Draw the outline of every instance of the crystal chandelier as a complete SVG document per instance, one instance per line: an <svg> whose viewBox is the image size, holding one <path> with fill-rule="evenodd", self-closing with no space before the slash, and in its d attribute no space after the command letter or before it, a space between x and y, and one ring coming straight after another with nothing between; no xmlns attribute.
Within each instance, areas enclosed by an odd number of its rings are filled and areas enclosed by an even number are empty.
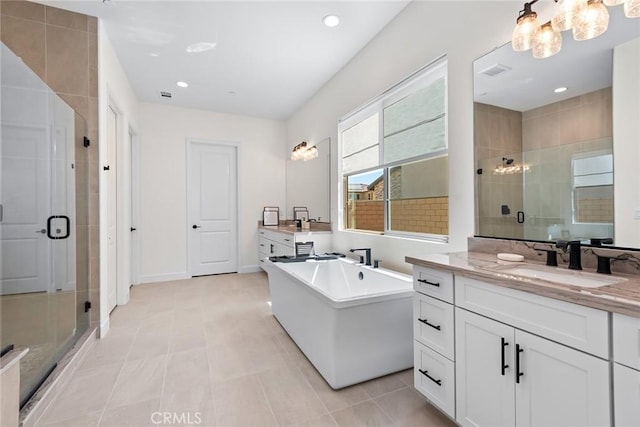
<svg viewBox="0 0 640 427"><path fill-rule="evenodd" d="M303 141L294 147L291 154L291 160L300 160L307 161L317 157L318 155L318 151L316 146L308 146L307 142Z"/></svg>

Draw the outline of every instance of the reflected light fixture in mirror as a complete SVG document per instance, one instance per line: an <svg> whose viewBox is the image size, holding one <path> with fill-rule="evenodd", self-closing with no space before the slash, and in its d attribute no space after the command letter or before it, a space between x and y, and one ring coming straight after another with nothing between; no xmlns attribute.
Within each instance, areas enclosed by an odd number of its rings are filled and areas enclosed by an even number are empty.
<svg viewBox="0 0 640 427"><path fill-rule="evenodd" d="M609 22L609 13L606 6L615 6L624 3L625 16L629 18L640 17L640 0L598 0L554 0L557 4L556 12L552 20L540 26L537 20L537 15L532 9L532 5L540 0L534 0L524 3L524 7L518 14L517 23L512 36L512 46L514 51L524 51L532 48L534 58L540 59L547 58L556 54L560 51L562 44L561 31L572 30L574 39L579 41L592 39L601 35L607 30Z"/></svg>
<svg viewBox="0 0 640 427"><path fill-rule="evenodd" d="M291 154L291 160L300 160L307 161L316 158L318 155L318 150L316 146L308 147L307 141L303 141L294 147Z"/></svg>

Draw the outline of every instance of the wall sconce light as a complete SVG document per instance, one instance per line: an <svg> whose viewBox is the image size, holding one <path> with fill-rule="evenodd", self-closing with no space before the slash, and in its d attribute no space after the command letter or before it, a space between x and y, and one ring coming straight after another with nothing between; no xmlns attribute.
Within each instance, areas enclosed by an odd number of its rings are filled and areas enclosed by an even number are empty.
<svg viewBox="0 0 640 427"><path fill-rule="evenodd" d="M297 145L292 149L291 160L300 160L307 161L317 157L318 153L317 147L315 145L310 147L306 144L308 143L304 141Z"/></svg>
<svg viewBox="0 0 640 427"><path fill-rule="evenodd" d="M613 6L624 4L625 16L629 18L640 17L640 0L554 0L557 4L555 15L551 21L540 25L537 20L537 15L532 9L532 5L539 1L534 0L524 3L524 7L518 14L517 23L512 36L512 46L515 51L523 51L531 49L534 57L540 59L552 56L560 51L562 44L562 31L572 30L574 40L588 40L599 36L607 30L609 21L609 14L606 6Z"/></svg>

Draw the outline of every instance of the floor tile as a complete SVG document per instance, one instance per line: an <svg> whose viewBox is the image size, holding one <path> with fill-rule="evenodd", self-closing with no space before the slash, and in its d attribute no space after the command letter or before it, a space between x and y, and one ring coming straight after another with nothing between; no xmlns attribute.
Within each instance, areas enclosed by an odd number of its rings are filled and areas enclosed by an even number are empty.
<svg viewBox="0 0 640 427"><path fill-rule="evenodd" d="M257 376L251 375L217 384L214 389L214 401L216 414L217 426L227 426L231 427L236 426L262 426L266 427L273 426L277 426L277 424Z"/></svg>
<svg viewBox="0 0 640 427"><path fill-rule="evenodd" d="M429 404L426 399L417 392L411 388L407 387L384 395L374 400L392 420L399 425L406 426L418 425L431 426L455 426L455 424L439 411Z"/></svg>
<svg viewBox="0 0 640 427"><path fill-rule="evenodd" d="M102 409L98 411L96 411L75 416L73 418L62 420L63 421L39 423L40 427L97 427L102 413Z"/></svg>
<svg viewBox="0 0 640 427"><path fill-rule="evenodd" d="M158 424L157 421L162 419L163 415L160 411L160 399L150 399L131 404L120 406L111 410L105 411L100 422L99 427L134 427L153 426Z"/></svg>
<svg viewBox="0 0 640 427"><path fill-rule="evenodd" d="M405 383L395 374L391 374L386 376L374 379L366 382L362 384L362 386L371 398L375 398L381 395L406 387Z"/></svg>
<svg viewBox="0 0 640 427"><path fill-rule="evenodd" d="M292 426L318 418L321 414L326 414L327 410L311 386L306 379L297 368L280 368L282 369L270 370L259 374L259 378L266 396L277 421L280 426Z"/></svg>
<svg viewBox="0 0 640 427"><path fill-rule="evenodd" d="M131 360L124 363L122 370L113 391L108 407L109 409L132 404L152 399L160 399L161 397L167 358L166 354L146 359Z"/></svg>
<svg viewBox="0 0 640 427"><path fill-rule="evenodd" d="M392 425L392 422L374 402L370 401L366 401L357 405L335 412L331 414L333 418L339 426L352 427L364 426L371 427L386 427Z"/></svg>
<svg viewBox="0 0 640 427"><path fill-rule="evenodd" d="M196 386L203 387L210 387L209 363L206 348L204 348L169 354L164 379L165 392L172 391L180 392Z"/></svg>
<svg viewBox="0 0 640 427"><path fill-rule="evenodd" d="M333 390L319 373L312 366L299 368L309 382L329 412L333 412L360 403L369 399L369 396L361 385L355 385L338 390Z"/></svg>

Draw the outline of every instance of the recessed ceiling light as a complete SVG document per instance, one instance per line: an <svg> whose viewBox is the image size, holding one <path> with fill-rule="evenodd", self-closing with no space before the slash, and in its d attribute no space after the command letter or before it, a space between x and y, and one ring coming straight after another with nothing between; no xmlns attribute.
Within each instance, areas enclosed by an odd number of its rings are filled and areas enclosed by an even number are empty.
<svg viewBox="0 0 640 427"><path fill-rule="evenodd" d="M567 87L559 87L554 90L554 93L561 93L566 91L567 89Z"/></svg>
<svg viewBox="0 0 640 427"><path fill-rule="evenodd" d="M187 83L183 81L179 81L175 84L178 84L176 85L182 88L187 88L189 86L188 83Z"/></svg>
<svg viewBox="0 0 640 427"><path fill-rule="evenodd" d="M199 53L214 49L217 45L217 43L213 42L197 42L199 43L194 43L186 47L186 52L191 53Z"/></svg>
<svg viewBox="0 0 640 427"><path fill-rule="evenodd" d="M323 16L322 22L328 27L335 27L339 25L340 21L339 17L336 15L328 15L324 17Z"/></svg>

